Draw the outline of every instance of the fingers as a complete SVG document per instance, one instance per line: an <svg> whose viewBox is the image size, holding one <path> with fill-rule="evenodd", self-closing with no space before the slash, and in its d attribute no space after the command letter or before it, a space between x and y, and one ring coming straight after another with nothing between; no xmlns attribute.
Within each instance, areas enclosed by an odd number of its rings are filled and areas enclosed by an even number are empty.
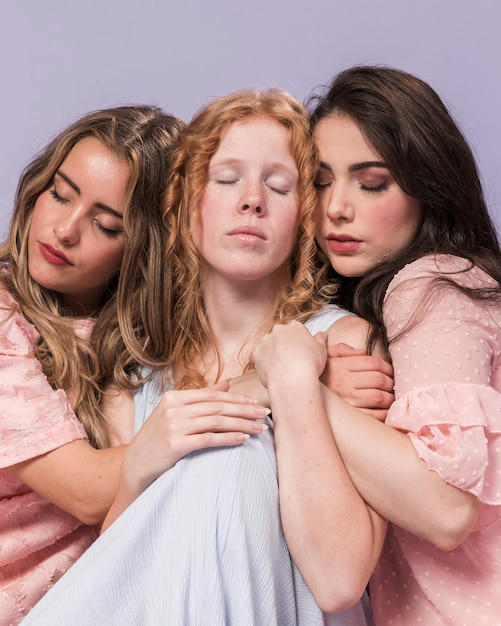
<svg viewBox="0 0 501 626"><path fill-rule="evenodd" d="M229 386L229 381L221 381L212 386L198 389L180 390L172 390L164 393L161 401L171 406L181 406L203 402L216 402L225 403L230 402L235 404L256 405L256 400L252 397L247 395L228 392Z"/></svg>
<svg viewBox="0 0 501 626"><path fill-rule="evenodd" d="M382 372L369 370L369 371L351 372L350 382L353 387L358 390L369 390L367 389L379 390L383 392L393 393L394 383L393 378L382 373Z"/></svg>
<svg viewBox="0 0 501 626"><path fill-rule="evenodd" d="M328 357L343 357L358 356L362 356L366 355L366 350L362 348L355 348L344 343L339 343L328 346Z"/></svg>
<svg viewBox="0 0 501 626"><path fill-rule="evenodd" d="M366 409L362 408L361 411L382 422L384 422L387 416L387 411L383 409Z"/></svg>
<svg viewBox="0 0 501 626"><path fill-rule="evenodd" d="M240 432L246 434L259 434L268 427L262 422L270 413L269 409L257 404L246 396L204 389L183 391L169 391L164 394L155 412L157 419L163 423L171 436L183 436L210 432L214 433L227 432Z"/></svg>
<svg viewBox="0 0 501 626"><path fill-rule="evenodd" d="M331 358L342 358L345 369L349 370L352 372L362 372L377 371L388 377L393 378L393 368L391 364L377 356L373 355L366 355L364 351L361 351L361 354L357 355L353 354L339 355L337 357L333 357L333 352L344 344L337 344L334 346L330 346L328 349L329 362ZM340 349L344 351L344 347Z"/></svg>
<svg viewBox="0 0 501 626"><path fill-rule="evenodd" d="M345 402L362 410L366 409L370 411L375 410L382 410L386 412L394 401L394 393L381 391L380 389L359 389L357 390L351 390L349 394L343 396Z"/></svg>

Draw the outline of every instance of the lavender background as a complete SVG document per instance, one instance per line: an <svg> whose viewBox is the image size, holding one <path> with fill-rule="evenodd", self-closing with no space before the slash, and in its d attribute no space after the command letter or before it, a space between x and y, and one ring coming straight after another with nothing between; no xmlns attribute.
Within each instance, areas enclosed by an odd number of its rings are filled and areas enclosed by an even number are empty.
<svg viewBox="0 0 501 626"><path fill-rule="evenodd" d="M186 120L207 100L244 87L282 87L302 100L339 70L356 63L382 63L396 66L423 77L439 92L453 112L476 152L492 214L501 227L501 35L501 5L498 0L379 0L255 0L246 3L242 0L82 0L19 0L1 3L0 21L0 239L6 235L19 174L30 159L56 132L85 112L107 106L148 102L157 104Z"/></svg>

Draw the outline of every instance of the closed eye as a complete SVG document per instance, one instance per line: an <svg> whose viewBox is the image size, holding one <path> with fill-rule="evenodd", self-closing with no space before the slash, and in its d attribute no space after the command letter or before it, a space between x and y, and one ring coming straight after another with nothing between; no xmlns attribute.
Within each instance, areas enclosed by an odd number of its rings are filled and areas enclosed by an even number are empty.
<svg viewBox="0 0 501 626"><path fill-rule="evenodd" d="M58 202L63 203L67 203L68 201L60 196L57 192L55 186L49 190L50 195Z"/></svg>
<svg viewBox="0 0 501 626"><path fill-rule="evenodd" d="M360 188L364 191L375 193L379 193L384 191L388 189L389 185L385 182L382 183L377 185L369 185L361 183L360 184Z"/></svg>
<svg viewBox="0 0 501 626"><path fill-rule="evenodd" d="M314 183L315 188L318 190L322 190L327 188L331 186L332 185L332 181L329 181L323 182L315 180Z"/></svg>
<svg viewBox="0 0 501 626"><path fill-rule="evenodd" d="M124 232L123 230L119 229L116 230L104 227L96 218L95 223L99 230L105 234L107 236L111 238L115 238L119 236L120 234Z"/></svg>
<svg viewBox="0 0 501 626"><path fill-rule="evenodd" d="M284 196L288 194L288 191L283 189L278 188L271 185L267 185L272 191L280 195L284 195Z"/></svg>

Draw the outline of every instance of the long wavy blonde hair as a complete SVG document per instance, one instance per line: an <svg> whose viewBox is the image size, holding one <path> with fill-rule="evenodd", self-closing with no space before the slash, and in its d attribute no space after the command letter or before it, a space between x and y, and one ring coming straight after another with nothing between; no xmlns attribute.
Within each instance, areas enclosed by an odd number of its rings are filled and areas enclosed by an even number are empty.
<svg viewBox="0 0 501 626"><path fill-rule="evenodd" d="M52 387L70 391L74 411L87 431L91 443L97 448L108 445L105 420L101 408L102 389L110 381L123 388L133 388L131 375L138 363L157 364L165 359L167 330L161 315L153 315L154 311L164 306L165 266L163 262L165 235L161 214L161 199L165 189L168 168L183 124L178 119L153 106L125 106L97 111L84 116L58 135L25 169L18 185L8 241L0 247L0 263L4 269L0 281L17 302L16 307L36 328L41 336L34 350ZM126 208L124 218L126 245L120 273L107 285L107 291L99 310L95 312L95 324L89 344L75 336L72 312L66 309L56 293L39 285L29 275L27 245L33 209L38 196L52 185L54 175L76 143L86 137L93 137L102 142L117 159L128 164L130 172L126 193Z"/></svg>
<svg viewBox="0 0 501 626"><path fill-rule="evenodd" d="M293 250L277 281L272 319L259 332L267 332L274 323L285 323L293 319L304 321L324 303L314 292L313 272L315 253L313 213L316 205L316 192L313 185L315 166L315 153L306 112L300 103L283 91L273 89L264 91L244 91L228 95L209 104L194 117L183 133L174 161L164 205L164 221L169 233L166 250L166 260L171 288L170 307L168 316L170 349L168 359L168 369L177 388L201 387L207 383L199 367L209 350L217 351L204 306L203 291L204 263L194 243L192 235L199 213L199 207L206 184L209 161L217 150L223 135L231 124L251 118L269 118L284 126L289 133L291 153L296 162L299 174L298 189L300 216L297 239Z"/></svg>

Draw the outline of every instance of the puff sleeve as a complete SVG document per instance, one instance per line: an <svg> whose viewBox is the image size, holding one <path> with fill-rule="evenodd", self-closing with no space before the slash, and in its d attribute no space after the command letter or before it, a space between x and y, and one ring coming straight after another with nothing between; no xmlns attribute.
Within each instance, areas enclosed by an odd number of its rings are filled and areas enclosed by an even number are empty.
<svg viewBox="0 0 501 626"><path fill-rule="evenodd" d="M501 505L501 315L499 308L475 301L455 288L434 282L437 276L451 274L451 278L464 285L473 287L489 285L493 280L477 268L470 268L466 260L442 255L419 260L405 267L390 284L384 304L384 321L391 341L390 348L395 374L395 401L389 411L386 423L408 434L421 459L445 481L474 494L485 504Z"/></svg>
<svg viewBox="0 0 501 626"><path fill-rule="evenodd" d="M34 353L34 346L39 336L37 330L17 311L12 312L13 299L6 291L0 291L0 445L2 450L0 467L5 468L16 463L38 456L71 441L86 437L84 429L74 413L65 392L61 390L55 390L50 386Z"/></svg>

